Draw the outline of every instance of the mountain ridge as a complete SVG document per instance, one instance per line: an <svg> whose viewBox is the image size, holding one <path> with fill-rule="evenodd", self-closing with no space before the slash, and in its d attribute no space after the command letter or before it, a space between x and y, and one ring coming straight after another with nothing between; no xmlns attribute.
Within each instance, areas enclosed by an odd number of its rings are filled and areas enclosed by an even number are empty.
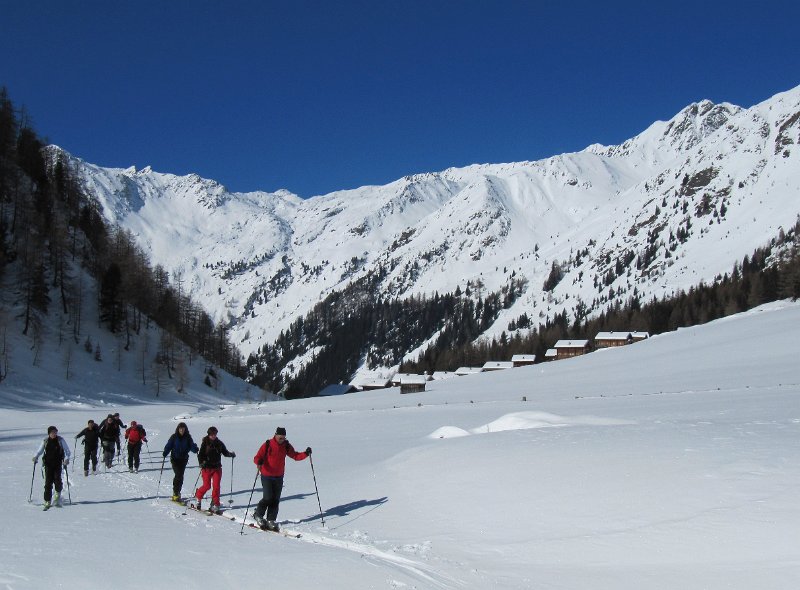
<svg viewBox="0 0 800 590"><path fill-rule="evenodd" d="M697 102L617 146L590 145L583 150L530 162L482 164L406 176L388 184L334 192L303 200L289 191L229 193L221 184L192 175L178 177L145 169L136 172L103 168L73 159L88 188L97 195L107 219L130 230L157 263L188 278L189 290L207 305L214 319L228 322L233 340L247 353L275 340L280 331L326 296L377 269L385 271L381 289L388 298L451 291L472 282L491 292L507 282L512 274L527 281L526 293L484 334L496 337L520 314L543 318L565 310L572 314L579 299L594 313L636 292L643 296L660 296L712 279L797 219L798 162L800 86L747 109L725 103ZM564 279L549 293L540 288L554 263L564 266ZM639 261L617 277L608 275L618 259L632 260Z"/></svg>

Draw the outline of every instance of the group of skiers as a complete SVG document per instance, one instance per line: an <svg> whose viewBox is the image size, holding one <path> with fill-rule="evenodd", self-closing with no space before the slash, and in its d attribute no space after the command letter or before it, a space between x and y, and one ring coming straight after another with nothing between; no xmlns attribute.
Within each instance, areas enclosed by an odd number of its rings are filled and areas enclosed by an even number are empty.
<svg viewBox="0 0 800 590"><path fill-rule="evenodd" d="M138 472L140 461L141 445L147 442L146 432L143 426L132 420L129 428L122 421L118 412L107 416L98 427L94 420L89 420L86 428L76 435L75 439L83 438L84 452L84 476L88 476L90 460L92 465L92 472L96 473L98 461L98 447L102 448L102 462L108 468L112 468L115 453L120 454L121 444L120 438L122 429L126 429L124 436L127 446L128 467L130 472Z"/></svg>
<svg viewBox="0 0 800 590"><path fill-rule="evenodd" d="M220 484L222 476L222 456L235 458L237 453L230 451L218 437L218 428L210 426L199 447L195 443L185 422L180 422L164 447L162 454L164 461L168 455L174 473L172 500L182 504L181 492L190 452L197 454L203 483L194 493L194 507L201 510L201 502L207 492L211 490L210 512L220 513ZM262 486L262 497L253 513L256 523L263 529L278 531L277 519L284 478L286 456L298 462L311 455L312 449L308 447L302 452L297 452L286 438L286 428L278 427L274 435L261 445L253 459L258 468ZM96 472L98 445L103 448L103 462L108 468L112 466L115 448L119 454L121 429L125 429L129 471L138 472L142 442L147 442L145 428L134 420L127 428L117 413L108 415L99 427L92 419L74 439L83 438L84 452L84 476L88 476L90 460L92 465L92 472ZM33 458L34 465L43 455L44 480L44 510L50 509L51 503L62 506L62 467L67 467L71 456L69 448L55 426L49 426L48 434ZM56 493L52 496L53 486Z"/></svg>
<svg viewBox="0 0 800 590"><path fill-rule="evenodd" d="M92 466L92 472L96 473L98 461L98 446L103 448L103 462L108 468L112 467L115 450L119 453L121 445L121 428L125 428L125 438L127 442L128 464L130 472L137 472L140 464L140 453L142 443L147 441L145 429L134 420L128 428L121 420L118 412L107 416L98 427L94 420L89 420L87 426L75 436L75 442L81 437L84 448L84 476L88 476L90 461ZM32 460L35 465L42 456L44 476L44 510L50 509L51 505L62 506L63 502L61 493L63 489L62 469L68 466L71 456L69 446L59 434L56 426L48 426L48 435L42 442ZM52 496L53 488L55 488L55 497Z"/></svg>

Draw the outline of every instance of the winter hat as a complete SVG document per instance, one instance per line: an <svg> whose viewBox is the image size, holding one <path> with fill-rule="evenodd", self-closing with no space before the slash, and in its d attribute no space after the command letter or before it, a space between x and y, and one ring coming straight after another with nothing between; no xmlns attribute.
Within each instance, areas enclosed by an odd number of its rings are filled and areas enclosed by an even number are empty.
<svg viewBox="0 0 800 590"><path fill-rule="evenodd" d="M132 427L137 425L137 422L134 420L132 420L130 424Z"/></svg>
<svg viewBox="0 0 800 590"><path fill-rule="evenodd" d="M58 432L58 430L56 426L49 426L47 430L48 435L52 432Z"/></svg>
<svg viewBox="0 0 800 590"><path fill-rule="evenodd" d="M275 434L277 435L281 435L286 436L286 429L283 427L278 427L276 430Z"/></svg>
<svg viewBox="0 0 800 590"><path fill-rule="evenodd" d="M208 428L207 433L208 434L216 434L218 433L218 429L216 427L212 426Z"/></svg>

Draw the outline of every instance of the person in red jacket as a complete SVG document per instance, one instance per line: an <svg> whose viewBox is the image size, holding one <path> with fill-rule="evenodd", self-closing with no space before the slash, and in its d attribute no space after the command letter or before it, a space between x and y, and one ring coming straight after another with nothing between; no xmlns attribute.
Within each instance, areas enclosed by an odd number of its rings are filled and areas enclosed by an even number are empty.
<svg viewBox="0 0 800 590"><path fill-rule="evenodd" d="M125 432L125 438L127 442L128 466L130 472L138 472L140 461L140 455L142 442L147 442L146 431L142 425L133 420L130 424L130 426Z"/></svg>
<svg viewBox="0 0 800 590"><path fill-rule="evenodd" d="M287 456L297 461L301 461L311 455L312 449L308 446L304 452L297 452L286 438L286 430L282 427L278 427L273 437L262 444L254 458L254 463L258 465L261 478L263 496L252 515L260 528L278 532L279 528L276 522L283 485L285 469L285 461ZM266 521L264 517L266 513Z"/></svg>

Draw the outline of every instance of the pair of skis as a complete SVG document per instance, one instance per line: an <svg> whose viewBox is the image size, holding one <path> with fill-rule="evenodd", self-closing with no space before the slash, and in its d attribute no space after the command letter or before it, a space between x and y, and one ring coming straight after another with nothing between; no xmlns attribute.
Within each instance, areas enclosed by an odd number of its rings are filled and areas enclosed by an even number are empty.
<svg viewBox="0 0 800 590"><path fill-rule="evenodd" d="M209 516L220 516L234 522L242 522L235 517L227 514L222 510L215 512L198 508L191 499L187 501L174 501L174 502L182 505L186 508ZM276 534L291 538L301 538L301 533L293 531L283 530L274 531L266 528L262 528L253 523L247 522L247 526L255 530Z"/></svg>

